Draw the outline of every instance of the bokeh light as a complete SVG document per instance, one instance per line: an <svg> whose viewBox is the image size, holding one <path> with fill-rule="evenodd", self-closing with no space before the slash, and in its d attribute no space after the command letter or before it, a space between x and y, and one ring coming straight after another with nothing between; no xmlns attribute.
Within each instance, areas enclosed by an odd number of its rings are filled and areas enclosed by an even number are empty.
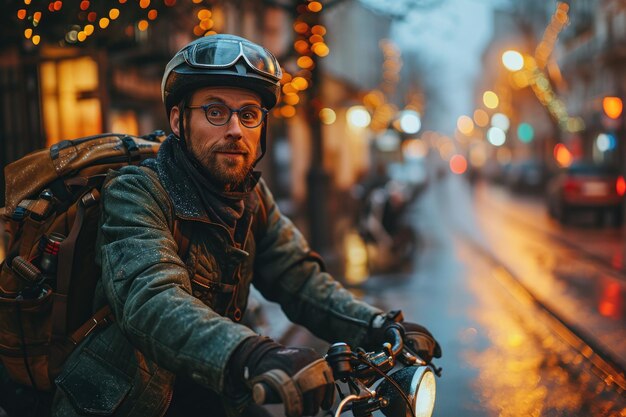
<svg viewBox="0 0 626 417"><path fill-rule="evenodd" d="M405 133L412 134L416 133L420 130L421 126L421 122L420 115L416 112L412 110L405 110L401 113L400 120L400 127Z"/></svg>
<svg viewBox="0 0 626 417"><path fill-rule="evenodd" d="M500 146L504 144L506 140L506 136L505 132L501 129L497 127L492 127L488 130L487 134L487 138L490 143L495 146Z"/></svg>
<svg viewBox="0 0 626 417"><path fill-rule="evenodd" d="M492 126L497 127L504 131L508 130L510 126L510 122L509 117L502 113L496 113L492 115L491 122Z"/></svg>
<svg viewBox="0 0 626 417"><path fill-rule="evenodd" d="M347 120L350 125L358 128L362 128L366 127L370 124L371 120L371 116L367 110L364 106L353 106L348 109L346 116Z"/></svg>
<svg viewBox="0 0 626 417"><path fill-rule="evenodd" d="M319 113L319 115L320 119L323 124L329 125L333 124L336 120L336 114L334 110L330 108L322 108Z"/></svg>
<svg viewBox="0 0 626 417"><path fill-rule="evenodd" d="M486 127L489 123L489 116L487 112L482 109L478 109L474 111L474 121L477 126L482 127Z"/></svg>
<svg viewBox="0 0 626 417"><path fill-rule="evenodd" d="M488 91L490 90L484 92L483 97L483 102L486 107L490 109L495 109L499 104L499 99L497 95L492 91Z"/></svg>
<svg viewBox="0 0 626 417"><path fill-rule="evenodd" d="M518 138L523 142L528 143L532 141L534 137L534 129L531 124L525 123L521 123L518 125L517 132Z"/></svg>
<svg viewBox="0 0 626 417"><path fill-rule="evenodd" d="M462 174L466 172L467 168L467 162L465 157L464 156L459 154L454 154L450 159L449 165L450 167L451 172L455 174Z"/></svg>
<svg viewBox="0 0 626 417"><path fill-rule="evenodd" d="M474 123L471 118L465 115L461 115L457 120L457 128L461 133L465 135L469 135L473 132L474 128Z"/></svg>
<svg viewBox="0 0 626 417"><path fill-rule="evenodd" d="M524 65L524 59L522 55L517 51L512 50L508 50L503 53L502 58L503 65L508 69L512 71L517 71L522 69Z"/></svg>

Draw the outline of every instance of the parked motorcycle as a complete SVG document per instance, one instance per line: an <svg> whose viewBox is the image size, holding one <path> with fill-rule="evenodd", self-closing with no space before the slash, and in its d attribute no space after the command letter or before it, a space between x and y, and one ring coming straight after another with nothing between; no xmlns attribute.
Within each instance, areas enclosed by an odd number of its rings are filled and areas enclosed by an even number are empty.
<svg viewBox="0 0 626 417"><path fill-rule="evenodd" d="M405 267L410 267L418 247L418 235L416 231L407 219L407 210L421 190L391 179L383 186L377 187L360 196L362 208L357 219L357 228L366 248L370 273L401 269Z"/></svg>
<svg viewBox="0 0 626 417"><path fill-rule="evenodd" d="M387 417L430 417L434 409L436 393L435 375L441 376L441 369L426 363L405 348L399 330L393 327L388 333L389 339L393 342L384 344L381 351L367 352L359 348L353 350L350 346L344 343L331 344L325 359L332 370L335 381L341 381L342 384L336 384L337 392L341 400L333 414L336 417L347 411L351 411L354 417L371 417L373 412L379 410ZM258 405L282 402L280 397L271 386L270 378L264 381L262 377L253 387L253 399ZM348 388L349 394L343 392L341 385Z"/></svg>

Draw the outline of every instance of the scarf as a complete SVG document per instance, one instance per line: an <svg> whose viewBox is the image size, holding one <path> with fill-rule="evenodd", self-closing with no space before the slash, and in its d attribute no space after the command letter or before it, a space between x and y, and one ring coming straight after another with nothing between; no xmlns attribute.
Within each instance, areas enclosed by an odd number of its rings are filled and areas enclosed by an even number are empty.
<svg viewBox="0 0 626 417"><path fill-rule="evenodd" d="M260 172L256 171L249 173L245 181L234 191L225 191L216 186L211 180L207 169L202 166L192 154L184 149L179 140L173 141L174 158L176 163L188 176L196 188L205 209L211 221L223 225L230 233L234 241L234 233L237 222L243 215L245 206L244 201L257 183L260 177Z"/></svg>

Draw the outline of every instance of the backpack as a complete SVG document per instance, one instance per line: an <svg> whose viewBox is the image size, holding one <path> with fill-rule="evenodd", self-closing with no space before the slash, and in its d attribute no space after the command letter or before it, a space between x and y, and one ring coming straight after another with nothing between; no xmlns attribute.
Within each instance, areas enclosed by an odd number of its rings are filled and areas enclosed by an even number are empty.
<svg viewBox="0 0 626 417"><path fill-rule="evenodd" d="M0 359L11 380L38 390L49 391L65 360L79 342L95 329L113 320L108 306L93 314L92 308L95 286L101 272L94 261L96 237L100 214L99 191L108 171L130 164L138 165L145 159L155 157L165 135L161 130L142 137L114 134L104 134L60 142L49 148L33 152L5 167L6 189L6 205L0 212L8 238L6 258L0 266Z"/></svg>

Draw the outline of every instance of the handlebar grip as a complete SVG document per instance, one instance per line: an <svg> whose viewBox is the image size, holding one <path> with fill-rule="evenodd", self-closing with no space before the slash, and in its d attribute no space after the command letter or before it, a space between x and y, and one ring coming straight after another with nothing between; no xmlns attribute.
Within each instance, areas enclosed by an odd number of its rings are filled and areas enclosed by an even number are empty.
<svg viewBox="0 0 626 417"><path fill-rule="evenodd" d="M282 402L280 395L274 390L270 386L270 385L264 382L258 382L253 385L252 390L252 396L253 400L257 405L270 404L277 404Z"/></svg>
<svg viewBox="0 0 626 417"><path fill-rule="evenodd" d="M385 334L387 338L391 343L391 353L394 357L398 355L402 350L404 346L402 335L403 332L399 326L400 325L391 325L387 330Z"/></svg>

